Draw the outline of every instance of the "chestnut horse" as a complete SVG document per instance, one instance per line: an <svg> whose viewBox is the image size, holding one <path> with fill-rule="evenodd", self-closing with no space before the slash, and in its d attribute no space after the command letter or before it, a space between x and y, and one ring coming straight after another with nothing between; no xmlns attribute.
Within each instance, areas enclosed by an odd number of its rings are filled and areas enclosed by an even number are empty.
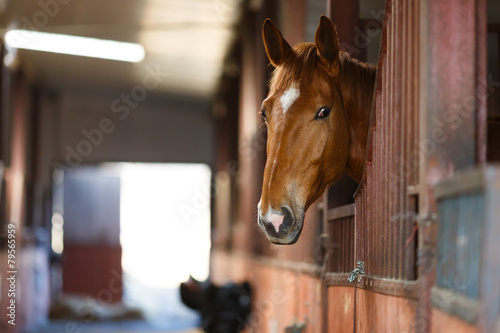
<svg viewBox="0 0 500 333"><path fill-rule="evenodd" d="M335 26L329 18L322 16L315 35L315 43L304 43L291 47L271 20L267 19L263 25L263 38L267 56L275 69L272 75L269 94L263 102L261 112L268 127L267 158L264 174L261 200L258 205L258 223L271 242L278 244L292 244L296 242L302 230L305 212L311 204L321 196L326 187L334 183L344 172L359 182L363 174L371 107L376 70L373 66L359 62L340 50Z"/></svg>

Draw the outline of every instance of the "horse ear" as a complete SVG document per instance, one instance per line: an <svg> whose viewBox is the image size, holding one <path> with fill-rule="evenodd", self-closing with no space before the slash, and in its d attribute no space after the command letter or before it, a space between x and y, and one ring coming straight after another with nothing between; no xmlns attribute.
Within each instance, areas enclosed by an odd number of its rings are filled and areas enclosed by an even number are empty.
<svg viewBox="0 0 500 333"><path fill-rule="evenodd" d="M283 37L279 30L273 22L269 18L265 20L262 28L262 32L263 40L267 55L271 63L276 67L283 63L293 52L292 48L288 43Z"/></svg>
<svg viewBox="0 0 500 333"><path fill-rule="evenodd" d="M315 36L315 41L319 56L325 59L328 64L335 67L338 67L339 55L339 45L338 38L335 26L331 20L327 16L322 15L320 19L320 23L317 29Z"/></svg>

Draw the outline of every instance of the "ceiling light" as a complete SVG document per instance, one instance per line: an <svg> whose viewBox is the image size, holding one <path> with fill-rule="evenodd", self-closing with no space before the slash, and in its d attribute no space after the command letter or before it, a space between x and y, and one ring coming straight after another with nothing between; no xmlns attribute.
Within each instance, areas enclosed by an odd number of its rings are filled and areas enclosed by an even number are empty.
<svg viewBox="0 0 500 333"><path fill-rule="evenodd" d="M134 43L122 42L85 37L23 30L9 30L4 37L5 42L9 47L16 48L72 55L130 62L141 62L145 56L145 51L142 45Z"/></svg>

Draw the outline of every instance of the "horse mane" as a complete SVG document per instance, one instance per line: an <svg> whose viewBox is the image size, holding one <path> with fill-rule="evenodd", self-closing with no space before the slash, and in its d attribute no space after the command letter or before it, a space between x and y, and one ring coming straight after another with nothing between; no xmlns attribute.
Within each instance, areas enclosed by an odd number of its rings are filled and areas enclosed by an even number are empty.
<svg viewBox="0 0 500 333"><path fill-rule="evenodd" d="M325 65L318 55L316 44L312 43L302 43L294 46L294 56L290 57L281 65L276 68L271 75L270 84L271 90L290 87L294 82L301 82L301 84L310 85L314 77L315 71L318 66L329 72L333 75L332 70ZM364 109L366 103L371 103L373 92L373 85L375 81L376 67L370 64L364 63L350 57L348 53L341 51L339 54L339 76L340 88L345 102L350 100L355 105Z"/></svg>
<svg viewBox="0 0 500 333"><path fill-rule="evenodd" d="M339 76L341 84L340 85L344 102L350 101L354 104L352 106L357 106L356 111L366 110L367 112L371 111L372 96L373 96L376 73L376 67L370 64L362 62L356 59L351 58L349 54L345 52L340 52L340 69ZM345 108L352 110L351 106L347 105L344 105Z"/></svg>

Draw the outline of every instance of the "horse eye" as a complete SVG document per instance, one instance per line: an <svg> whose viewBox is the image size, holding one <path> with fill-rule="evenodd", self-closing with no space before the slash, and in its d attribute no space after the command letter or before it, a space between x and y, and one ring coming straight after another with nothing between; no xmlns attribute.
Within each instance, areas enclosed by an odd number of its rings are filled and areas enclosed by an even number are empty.
<svg viewBox="0 0 500 333"><path fill-rule="evenodd" d="M261 114L265 121L266 120L267 122L267 118L266 113L264 109L262 109L260 113L261 113Z"/></svg>
<svg viewBox="0 0 500 333"><path fill-rule="evenodd" d="M318 112L315 118L318 119L323 119L328 117L331 111L329 108L323 107Z"/></svg>

